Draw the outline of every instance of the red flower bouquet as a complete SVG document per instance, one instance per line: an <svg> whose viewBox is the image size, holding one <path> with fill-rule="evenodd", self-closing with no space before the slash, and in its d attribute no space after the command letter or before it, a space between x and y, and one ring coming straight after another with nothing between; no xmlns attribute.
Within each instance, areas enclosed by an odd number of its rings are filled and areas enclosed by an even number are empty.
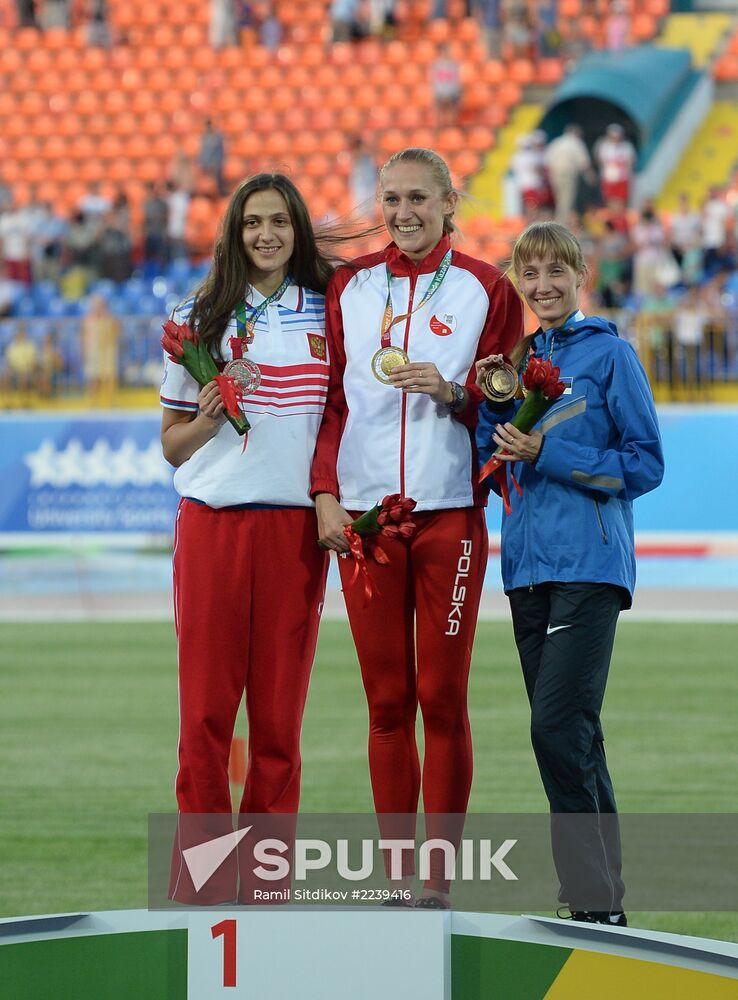
<svg viewBox="0 0 738 1000"><path fill-rule="evenodd" d="M241 436L249 430L250 424L238 405L243 399L240 388L232 377L219 373L214 360L204 343L200 341L198 334L186 324L177 324L170 319L163 327L162 346L171 361L182 365L201 387L212 381L217 381L226 410L227 419Z"/></svg>
<svg viewBox="0 0 738 1000"><path fill-rule="evenodd" d="M361 574L364 581L364 593L365 603L372 598L374 588L368 568L364 545L366 539L368 553L378 564L387 565L389 560L379 543L379 538L383 536L391 539L410 538L416 529L416 524L409 516L416 505L416 500L395 494L385 496L383 500L343 529L350 547L350 552L355 561L354 572L348 586L351 586Z"/></svg>
<svg viewBox="0 0 738 1000"><path fill-rule="evenodd" d="M560 368L551 364L551 360L531 357L522 376L523 387L526 391L525 398L511 422L513 426L527 434L562 395L565 389L565 384L559 380ZM511 511L505 463L500 456L508 454L503 447L499 447L480 470L480 481L492 474L500 485L506 515ZM511 471L512 481L518 493L522 495L522 491Z"/></svg>

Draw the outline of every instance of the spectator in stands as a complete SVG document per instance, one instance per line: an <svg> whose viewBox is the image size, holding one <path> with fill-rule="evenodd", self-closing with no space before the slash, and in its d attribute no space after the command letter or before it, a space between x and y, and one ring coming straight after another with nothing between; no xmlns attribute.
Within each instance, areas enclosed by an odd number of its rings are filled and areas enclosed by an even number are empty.
<svg viewBox="0 0 738 1000"><path fill-rule="evenodd" d="M48 398L56 396L64 386L67 373L65 359L58 345L58 338L55 331L51 330L44 335L39 349L37 390L41 396Z"/></svg>
<svg viewBox="0 0 738 1000"><path fill-rule="evenodd" d="M527 220L539 218L548 204L549 192L544 155L544 147L532 133L518 137L516 151L510 161L510 165L521 201L523 212Z"/></svg>
<svg viewBox="0 0 738 1000"><path fill-rule="evenodd" d="M168 246L167 250L169 259L181 258L187 256L187 224L191 197L188 189L176 185L171 179L167 184L167 234Z"/></svg>
<svg viewBox="0 0 738 1000"><path fill-rule="evenodd" d="M175 152L169 169L168 180L176 187L187 191L191 194L195 188L195 174L193 164L190 158L184 150L178 148Z"/></svg>
<svg viewBox="0 0 738 1000"><path fill-rule="evenodd" d="M594 156L600 172L600 181L603 198L606 204L616 199L623 201L626 206L629 204L632 179L636 161L636 151L634 146L625 136L625 131L620 124L614 123L607 126L605 134L594 145Z"/></svg>
<svg viewBox="0 0 738 1000"><path fill-rule="evenodd" d="M87 43L92 47L110 48L111 42L111 35L108 20L107 0L89 0L87 10L87 20L86 27Z"/></svg>
<svg viewBox="0 0 738 1000"><path fill-rule="evenodd" d="M633 292L640 297L652 295L658 287L669 288L679 283L681 275L679 267L670 249L665 229L651 205L647 204L641 213L640 219L631 229L631 239L634 250L633 259Z"/></svg>
<svg viewBox="0 0 738 1000"><path fill-rule="evenodd" d="M0 258L4 259L9 277L25 284L30 284L32 279L31 260L32 222L30 213L23 206L17 206L0 212Z"/></svg>
<svg viewBox="0 0 738 1000"><path fill-rule="evenodd" d="M151 181L147 183L146 194L143 205L143 224L144 258L147 262L163 265L167 259L168 204L160 183Z"/></svg>
<svg viewBox="0 0 738 1000"><path fill-rule="evenodd" d="M575 209L580 180L586 173L592 177L593 172L591 159L584 141L581 127L574 123L566 125L562 134L551 141L545 150L545 162L554 198L556 220L564 225L570 225L572 213Z"/></svg>
<svg viewBox="0 0 738 1000"><path fill-rule="evenodd" d="M694 286L686 290L673 315L673 333L680 352L683 364L684 382L689 393L700 388L701 382L701 354L705 339L705 333L710 318L703 302L701 288Z"/></svg>
<svg viewBox="0 0 738 1000"><path fill-rule="evenodd" d="M671 214L669 225L671 250L681 267L685 255L693 248L701 246L701 237L702 227L700 214L691 209L689 195L682 191L679 195L678 209Z"/></svg>
<svg viewBox="0 0 738 1000"><path fill-rule="evenodd" d="M628 47L630 31L630 18L624 4L619 0L614 0L605 23L605 48L612 52L621 52Z"/></svg>
<svg viewBox="0 0 738 1000"><path fill-rule="evenodd" d="M273 3L269 3L261 19L259 27L259 39L262 46L271 52L276 52L282 42L283 32L283 28L276 11Z"/></svg>
<svg viewBox="0 0 738 1000"><path fill-rule="evenodd" d="M9 275L6 263L0 255L0 317L6 317L12 314L15 303L22 296L24 288L24 284Z"/></svg>
<svg viewBox="0 0 738 1000"><path fill-rule="evenodd" d="M501 50L502 38L502 0L478 0L477 7L481 22L484 41L488 58L493 59L499 58Z"/></svg>
<svg viewBox="0 0 738 1000"><path fill-rule="evenodd" d="M29 336L25 324L18 322L13 337L5 350L5 385L8 390L27 392L36 389L36 379L38 368L38 349Z"/></svg>
<svg viewBox="0 0 738 1000"><path fill-rule="evenodd" d="M354 40L362 34L359 25L358 17L359 11L359 0L333 0L330 10L330 16L332 27L332 42L340 42Z"/></svg>
<svg viewBox="0 0 738 1000"><path fill-rule="evenodd" d="M99 219L86 216L83 212L77 211L71 216L64 240L62 259L64 270L60 282L62 292L66 298L77 300L83 296L89 284L99 276L99 253L98 240L101 228Z"/></svg>
<svg viewBox="0 0 738 1000"><path fill-rule="evenodd" d="M527 7L514 2L509 6L503 29L503 52L508 59L530 59L534 54L534 34Z"/></svg>
<svg viewBox="0 0 738 1000"><path fill-rule="evenodd" d="M129 233L118 227L118 220L122 215L112 210L104 217L98 239L99 268L100 276L118 283L124 282L131 276L133 268L132 253L133 249Z"/></svg>
<svg viewBox="0 0 738 1000"><path fill-rule="evenodd" d="M239 40L238 33L238 28L234 0L210 0L209 42L212 48L217 49L238 44Z"/></svg>
<svg viewBox="0 0 738 1000"><path fill-rule="evenodd" d="M107 407L111 406L118 379L118 352L120 333L120 324L117 318L110 313L106 300L102 295L92 295L89 300L87 315L83 318L81 326L81 336L83 367L85 380L93 405Z"/></svg>
<svg viewBox="0 0 738 1000"><path fill-rule="evenodd" d="M0 213L11 209L13 204L13 194L10 186L0 175Z"/></svg>
<svg viewBox="0 0 738 1000"><path fill-rule="evenodd" d="M68 221L56 213L50 203L41 203L32 228L32 268L34 281L52 281L57 283L60 278L64 243L68 227Z"/></svg>
<svg viewBox="0 0 738 1000"><path fill-rule="evenodd" d="M351 141L351 154L352 160L349 181L352 203L352 210L371 219L376 215L377 199L378 171L375 159L362 135L355 135Z"/></svg>
<svg viewBox="0 0 738 1000"><path fill-rule="evenodd" d="M732 261L730 249L731 234L730 229L731 210L727 203L724 192L720 187L712 186L703 204L701 213L702 227L702 243L705 275L709 278L722 268L731 265Z"/></svg>
<svg viewBox="0 0 738 1000"><path fill-rule="evenodd" d="M69 28L69 14L70 0L43 0L43 6L41 16L43 28L46 30L53 28L60 28L65 30Z"/></svg>
<svg viewBox="0 0 738 1000"><path fill-rule="evenodd" d="M620 308L623 304L627 293L630 258L628 237L616 229L612 221L608 219L604 223L605 231L598 244L598 262L596 278L596 289L603 307L609 310Z"/></svg>
<svg viewBox="0 0 738 1000"><path fill-rule="evenodd" d="M226 187L224 175L225 157L225 141L223 133L216 127L211 119L207 118L205 122L205 129L200 141L199 160L199 165L203 173L214 180L218 196L223 196L226 192Z"/></svg>
<svg viewBox="0 0 738 1000"><path fill-rule="evenodd" d="M89 183L88 189L78 202L78 208L82 212L89 218L101 218L109 212L112 206L110 198L103 194L101 190L101 185L97 180Z"/></svg>
<svg viewBox="0 0 738 1000"><path fill-rule="evenodd" d="M19 26L36 28L40 28L36 15L36 5L35 0L16 0L16 5L17 9Z"/></svg>
<svg viewBox="0 0 738 1000"><path fill-rule="evenodd" d="M430 80L436 110L437 122L440 126L454 124L457 120L462 93L461 70L459 62L452 56L449 45L444 43L439 47L437 59L432 63L430 70Z"/></svg>

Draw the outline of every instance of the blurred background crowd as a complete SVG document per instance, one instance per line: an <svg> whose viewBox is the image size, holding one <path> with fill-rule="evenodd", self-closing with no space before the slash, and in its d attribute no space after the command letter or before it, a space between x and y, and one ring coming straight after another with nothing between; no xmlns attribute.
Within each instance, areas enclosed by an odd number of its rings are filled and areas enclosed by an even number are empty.
<svg viewBox="0 0 738 1000"><path fill-rule="evenodd" d="M151 405L161 372L160 327L170 310L204 275L223 201L241 177L260 168L287 170L302 188L318 224L347 223L358 232L377 220L377 169L391 152L407 144L430 145L448 159L464 199L459 217L460 247L504 265L514 235L529 219L556 218L577 231L591 267L587 308L612 317L637 347L661 399L712 399L738 382L738 133L724 136L733 146L731 169L718 185L708 176L677 178L670 199L636 197L639 150L620 123L603 120L595 141L573 120L556 135L517 121L516 114L531 98L543 104L588 51L621 52L654 39L669 21L669 0L466 0L304 0L300 3L211 0L210 4L101 0L0 0L0 311L0 389L4 408L58 405ZM738 86L738 28L729 15L708 68L723 87ZM485 202L474 186L494 155L503 156L497 202ZM346 256L383 242L381 237L346 244Z"/></svg>

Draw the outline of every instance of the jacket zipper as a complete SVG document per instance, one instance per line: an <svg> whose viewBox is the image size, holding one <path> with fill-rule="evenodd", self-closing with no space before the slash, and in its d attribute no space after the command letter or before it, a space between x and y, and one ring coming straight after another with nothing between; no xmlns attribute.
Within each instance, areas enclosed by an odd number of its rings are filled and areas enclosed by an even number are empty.
<svg viewBox="0 0 738 1000"><path fill-rule="evenodd" d="M406 424L407 394L402 392L401 409L400 465L400 492L401 496L405 496L405 440ZM409 295L407 311L408 313L404 335L403 349L408 353L409 337L410 327L415 289L417 281L418 271L414 269L410 277Z"/></svg>
<svg viewBox="0 0 738 1000"><path fill-rule="evenodd" d="M604 524L598 500L594 499L594 503L602 539L605 544L609 544L609 540Z"/></svg>

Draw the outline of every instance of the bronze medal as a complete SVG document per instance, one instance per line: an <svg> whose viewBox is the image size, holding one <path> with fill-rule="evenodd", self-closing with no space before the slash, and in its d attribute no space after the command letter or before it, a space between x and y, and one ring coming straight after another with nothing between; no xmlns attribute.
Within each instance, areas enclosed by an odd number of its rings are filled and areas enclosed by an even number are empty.
<svg viewBox="0 0 738 1000"><path fill-rule="evenodd" d="M483 379L482 390L487 398L492 402L497 403L507 402L516 396L519 384L517 371L513 365L507 362L502 362L487 371Z"/></svg>
<svg viewBox="0 0 738 1000"><path fill-rule="evenodd" d="M405 351L398 347L390 345L379 350L374 354L371 363L372 374L383 384L390 384L390 375L393 368L401 365L408 364L410 360L408 355Z"/></svg>
<svg viewBox="0 0 738 1000"><path fill-rule="evenodd" d="M258 366L253 362L246 358L236 358L226 364L222 373L233 378L244 396L252 394L257 391L261 383L261 372Z"/></svg>

